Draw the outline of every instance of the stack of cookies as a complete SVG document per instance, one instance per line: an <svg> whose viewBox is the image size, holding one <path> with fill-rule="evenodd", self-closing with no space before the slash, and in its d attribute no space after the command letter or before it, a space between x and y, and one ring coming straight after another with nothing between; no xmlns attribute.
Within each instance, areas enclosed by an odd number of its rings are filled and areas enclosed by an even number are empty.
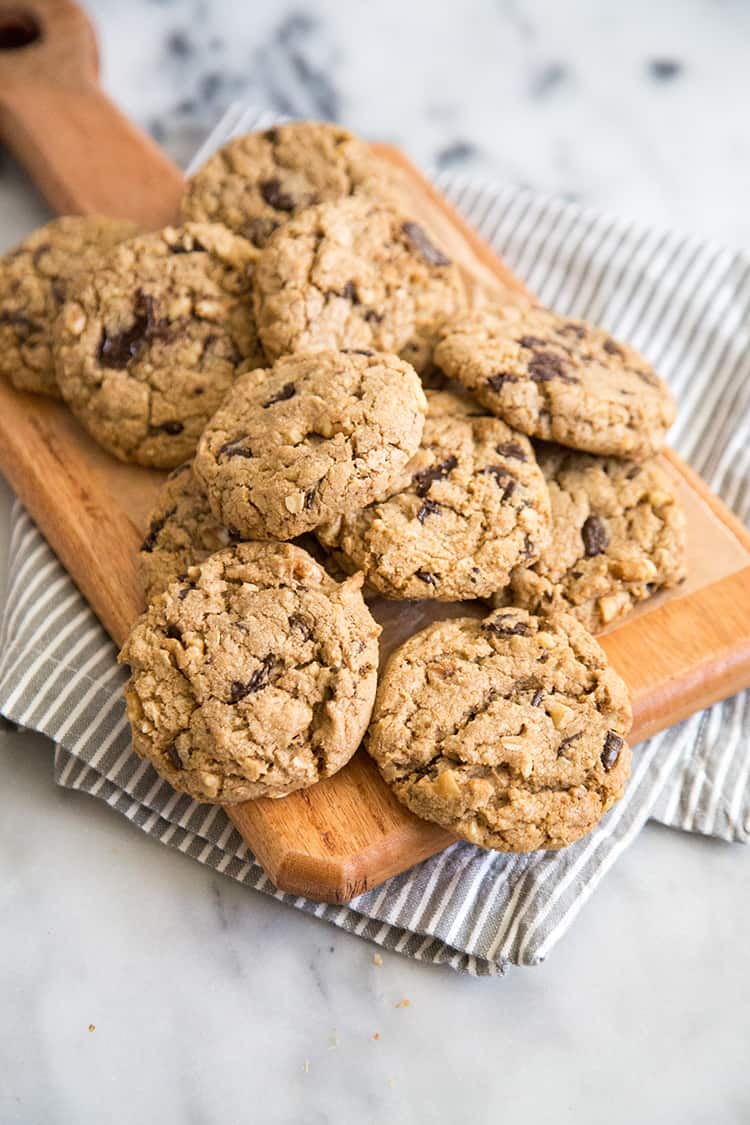
<svg viewBox="0 0 750 1125"><path fill-rule="evenodd" d="M132 670L126 693L134 746L174 787L200 800L225 803L289 794L339 770L364 739L386 782L412 811L481 846L513 852L562 847L589 831L623 792L630 769L628 692L592 634L685 577L685 519L657 455L676 409L665 384L638 354L600 329L528 303L476 307L461 272L405 208L397 178L355 136L332 124L296 123L235 139L213 156L186 186L180 225L145 234L114 220L66 217L36 232L0 264L0 365L17 388L61 396L88 432L118 459L169 470L139 555L147 607L120 654ZM381 600L431 600L436 620L397 648L378 677ZM467 602L463 617L440 604Z"/></svg>

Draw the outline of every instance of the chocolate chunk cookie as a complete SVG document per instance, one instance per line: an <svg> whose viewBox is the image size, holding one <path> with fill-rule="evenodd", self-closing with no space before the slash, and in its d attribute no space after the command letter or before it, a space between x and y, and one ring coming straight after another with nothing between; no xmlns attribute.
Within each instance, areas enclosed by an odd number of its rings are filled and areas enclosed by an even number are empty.
<svg viewBox="0 0 750 1125"><path fill-rule="evenodd" d="M193 471L192 462L185 462L171 473L161 489L155 506L150 516L148 529L140 550L138 563L139 574L147 602L162 593L171 582L188 571L190 567L201 563L210 555L242 537L222 526L211 510L202 484Z"/></svg>
<svg viewBox="0 0 750 1125"><path fill-rule="evenodd" d="M30 234L18 247L0 259L0 371L17 389L61 397L55 374L52 333L53 324L66 297L71 281L78 275L96 269L101 256L118 243L135 235L138 228L128 221L94 216L70 216L54 220Z"/></svg>
<svg viewBox="0 0 750 1125"><path fill-rule="evenodd" d="M262 252L255 275L255 309L261 340L270 358L293 352L334 348L371 349L398 353L420 372L428 368L440 324L465 306L465 292L458 270L429 238L422 228L389 207L367 199L356 197L308 208L275 233Z"/></svg>
<svg viewBox="0 0 750 1125"><path fill-rule="evenodd" d="M182 215L185 220L221 222L258 246L263 246L272 232L307 206L360 194L393 197L397 194L392 172L384 162L371 155L366 145L341 126L331 123L295 122L235 138L215 153L189 181L182 202Z"/></svg>
<svg viewBox="0 0 750 1125"><path fill-rule="evenodd" d="M333 774L347 762L359 745L370 716L376 685L379 629L364 605L356 578L337 585L307 553L290 544L242 543L214 554L155 599L134 627L119 657L132 668L125 695L134 749L177 789L203 801L230 803L261 797L280 797Z"/></svg>
<svg viewBox="0 0 750 1125"><path fill-rule="evenodd" d="M465 618L436 623L407 640L391 657L380 683L367 745L386 782L413 812L482 847L514 852L561 848L584 836L622 795L630 770L631 753L625 739L632 721L626 685L608 665L602 649L579 622L564 613L540 620L521 609L497 610L484 620Z"/></svg>
<svg viewBox="0 0 750 1125"><path fill-rule="evenodd" d="M487 307L455 319L446 327L434 361L447 374L463 383L492 411L526 434L589 452L643 460L661 448L665 435L675 416L675 404L665 383L633 349L612 339L606 332L581 321L567 319L540 307Z"/></svg>
<svg viewBox="0 0 750 1125"><path fill-rule="evenodd" d="M500 420L485 413L473 400L447 392L427 391L428 411L421 447L408 466L405 485L386 500L372 504L356 514L341 517L316 531L318 538L350 570L362 569L370 585L388 598L432 598L449 601L483 597L508 582L511 569L522 560L536 560L549 535L549 496L529 440Z"/></svg>
<svg viewBox="0 0 750 1125"><path fill-rule="evenodd" d="M251 277L258 250L218 224L190 224L135 238L113 249L94 274L75 281L57 324L57 376L64 399L91 435L118 458L155 467L172 468L192 455L204 425L217 408L244 358L263 363L249 297Z"/></svg>
<svg viewBox="0 0 750 1125"><path fill-rule="evenodd" d="M496 604L515 603L535 613L570 612L589 629L595 632L630 611L635 604L660 590L678 585L686 576L686 519L668 474L654 459L641 464L613 458L601 458L553 446L537 447L537 458L549 486L552 515L552 536L534 565L513 568L510 585L496 594Z"/></svg>
<svg viewBox="0 0 750 1125"><path fill-rule="evenodd" d="M342 513L356 512L371 501L387 496L400 482L406 464L419 446L427 403L418 377L412 367L395 356L368 351L348 352L326 351L288 356L278 360L271 369L248 370L240 376L202 435L195 461L196 472L204 482L213 511L224 524L237 529L244 538L291 539Z"/></svg>

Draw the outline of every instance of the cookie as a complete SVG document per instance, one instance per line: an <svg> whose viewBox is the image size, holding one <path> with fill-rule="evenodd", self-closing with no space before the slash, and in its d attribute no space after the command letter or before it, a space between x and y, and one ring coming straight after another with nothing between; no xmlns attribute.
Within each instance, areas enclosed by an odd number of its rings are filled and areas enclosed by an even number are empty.
<svg viewBox="0 0 750 1125"><path fill-rule="evenodd" d="M210 508L203 485L194 473L192 462L187 461L171 473L160 490L155 506L150 515L147 532L140 549L138 561L139 576L148 602L166 589L169 584L214 553L240 538L226 529L216 518Z"/></svg>
<svg viewBox="0 0 750 1125"><path fill-rule="evenodd" d="M408 639L391 657L379 686L367 746L387 784L413 812L482 847L515 853L566 847L589 831L622 795L630 770L631 753L625 739L632 721L626 685L608 665L604 652L581 624L568 614L539 619L522 609L497 610L483 620L464 618L436 623Z"/></svg>
<svg viewBox="0 0 750 1125"><path fill-rule="evenodd" d="M420 372L429 367L438 331L444 320L464 308L466 296L459 272L421 227L387 206L365 198L355 197L308 208L279 229L269 240L261 254L255 276L255 307L260 337L270 359L293 352L335 348L370 349L398 353Z"/></svg>
<svg viewBox="0 0 750 1125"><path fill-rule="evenodd" d="M234 379L239 364L248 357L255 365L263 362L249 296L257 249L217 224L190 224L135 238L113 249L96 273L75 282L57 323L57 376L64 399L88 431L103 446L120 459L154 467L172 468L192 455L203 428Z"/></svg>
<svg viewBox="0 0 750 1125"><path fill-rule="evenodd" d="M339 585L305 552L290 544L242 543L214 554L155 599L134 627L119 657L132 668L125 693L134 749L177 789L201 801L231 803L259 797L280 797L337 772L356 751L369 721L375 692L379 629L364 604L356 578Z"/></svg>
<svg viewBox="0 0 750 1125"><path fill-rule="evenodd" d="M601 458L553 446L537 447L537 459L547 481L551 499L552 535L538 560L532 566L517 566L512 572L510 585L496 594L496 604L517 604L535 613L570 612L594 633L630 611L637 603L660 590L678 585L686 577L686 520L668 473L654 460L639 463L613 458Z"/></svg>
<svg viewBox="0 0 750 1125"><path fill-rule="evenodd" d="M189 181L181 205L183 220L220 222L258 246L263 246L272 232L306 207L359 194L395 197L397 193L392 172L387 165L372 155L365 144L341 126L331 123L295 122L234 138L214 154Z"/></svg>
<svg viewBox="0 0 750 1125"><path fill-rule="evenodd" d="M55 371L53 348L53 324L66 297L72 280L78 275L96 269L101 256L113 246L137 233L136 225L127 221L95 216L69 216L54 220L30 234L18 247L0 259L0 371L17 389L60 397Z"/></svg>
<svg viewBox="0 0 750 1125"><path fill-rule="evenodd" d="M408 364L389 354L329 351L297 354L279 359L271 369L257 369L241 374L201 437L195 464L217 518L247 538L291 539L335 518L340 512L355 512L374 499L384 497L396 487L411 456L416 452L423 431L426 402L418 376Z"/></svg>
<svg viewBox="0 0 750 1125"><path fill-rule="evenodd" d="M363 570L368 583L387 598L432 598L448 601L485 597L509 582L511 569L522 560L536 560L549 535L549 500L547 488L528 439L486 412L471 399L447 392L427 391L428 411L421 447L408 466L404 486L388 498L349 516L342 516L317 530L316 535L349 570Z"/></svg>
<svg viewBox="0 0 750 1125"><path fill-rule="evenodd" d="M438 367L468 388L490 410L526 434L592 453L642 460L658 451L675 416L675 405L666 384L633 349L612 339L605 331L578 320L567 319L540 307L486 307L456 319L446 327L434 358Z"/></svg>

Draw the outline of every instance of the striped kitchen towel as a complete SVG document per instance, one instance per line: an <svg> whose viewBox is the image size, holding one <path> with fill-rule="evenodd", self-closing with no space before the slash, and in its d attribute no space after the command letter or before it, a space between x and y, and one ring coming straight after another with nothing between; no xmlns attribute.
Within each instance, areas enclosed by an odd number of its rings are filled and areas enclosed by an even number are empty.
<svg viewBox="0 0 750 1125"><path fill-rule="evenodd" d="M503 972L509 964L534 965L545 958L615 861L650 817L672 826L733 841L746 841L750 832L750 692L743 693L638 746L628 793L589 837L559 853L502 856L461 843L342 907L318 904L276 892L220 808L200 805L175 792L131 752L121 692L126 673L115 664L115 648L23 509L17 503L12 514L7 599L0 637L0 712L18 724L43 732L55 741L54 768L57 784L84 791L109 803L147 833L242 883L404 954L484 976ZM597 214L514 187L501 187L445 174L435 180L438 187L546 303L567 314L596 320L640 349L668 379L682 406L672 437L674 445L742 519L750 515L750 259L716 245ZM197 163L228 137L271 122L239 107L231 110L196 158Z"/></svg>

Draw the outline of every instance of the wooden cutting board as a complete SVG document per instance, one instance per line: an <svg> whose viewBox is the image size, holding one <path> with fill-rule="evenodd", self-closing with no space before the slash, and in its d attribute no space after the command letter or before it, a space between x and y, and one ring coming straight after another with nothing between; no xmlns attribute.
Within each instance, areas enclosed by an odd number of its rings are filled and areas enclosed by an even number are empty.
<svg viewBox="0 0 750 1125"><path fill-rule="evenodd" d="M32 0L9 13L0 8L0 134L28 169L52 207L59 212L104 212L158 226L175 214L183 176L151 142L120 115L98 88L94 34L78 7L63 0ZM663 455L688 513L689 581L678 591L655 597L602 637L603 647L632 690L635 742L750 684L750 534L674 453ZM136 574L136 554L162 474L117 462L93 443L61 404L0 386L0 467L116 643L120 645L143 605ZM394 799L362 749L342 772L314 787L276 801L262 799L226 809L273 882L282 890L317 900L344 902L452 843L450 834L413 816ZM400 170L410 210L461 267L474 298L528 299L523 285L396 149L374 145L377 152ZM435 617L475 612L477 607L377 601L373 610L383 625L382 654Z"/></svg>

